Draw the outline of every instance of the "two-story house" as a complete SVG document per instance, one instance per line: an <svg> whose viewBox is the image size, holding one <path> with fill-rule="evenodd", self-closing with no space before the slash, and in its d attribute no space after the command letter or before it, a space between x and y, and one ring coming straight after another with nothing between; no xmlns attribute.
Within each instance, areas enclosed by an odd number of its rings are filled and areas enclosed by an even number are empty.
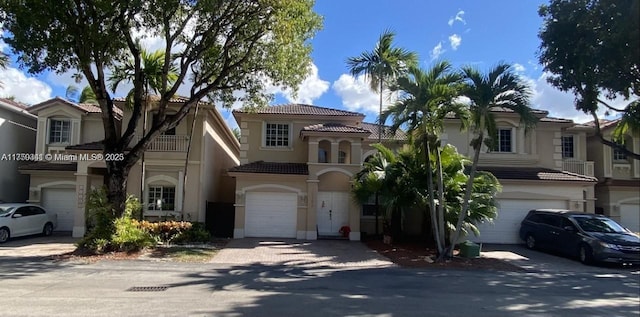
<svg viewBox="0 0 640 317"><path fill-rule="evenodd" d="M361 170L364 159L376 152L370 144L378 142L378 130L375 124L362 123L365 115L360 113L301 104L286 104L252 111L236 110L232 113L241 129L240 152L240 165L229 170L229 175L236 177L234 238L251 237L281 237L313 240L323 236L337 236L343 226L349 226L349 240L359 240L362 231L374 232L374 221L372 215L362 215L363 209L350 195L351 182L355 174ZM384 144L394 147L404 142L404 135L401 131L394 135L383 133L382 137Z"/></svg>
<svg viewBox="0 0 640 317"><path fill-rule="evenodd" d="M577 125L571 120L549 117L547 111L533 110L539 121L534 129L526 130L520 122L519 116L511 110L495 107L492 111L497 125L497 145L493 148L482 147L478 169L491 172L498 178L503 187L502 192L498 194L499 209L497 218L491 223L479 223L480 237L468 236L471 240L487 243L521 243L518 236L519 225L529 210L539 208L569 209L593 213L595 209L594 186L597 180L593 173L593 162L587 161L587 134L590 128L583 125ZM459 152L469 157L473 157L473 150L469 144L474 136L472 131L460 131L460 120L448 117L445 121L445 132L442 137L444 142L456 146Z"/></svg>
<svg viewBox="0 0 640 317"><path fill-rule="evenodd" d="M587 154L589 159L595 163L594 169L598 182L595 187L596 207L599 211L617 221L627 228L635 232L640 232L640 160L634 160L626 156L623 152L603 144L595 134L595 124L590 121L591 132L588 136ZM640 135L629 132L626 136L624 145L633 152L640 153ZM604 138L611 140L611 134L620 120L601 120L600 127Z"/></svg>
<svg viewBox="0 0 640 317"><path fill-rule="evenodd" d="M29 155L34 153L36 138L36 116L30 113L26 110L27 106L9 99L0 98L0 136L2 136L0 143L0 202L23 202L27 200L29 189L29 177L21 174L18 171L19 164L29 159Z"/></svg>
<svg viewBox="0 0 640 317"><path fill-rule="evenodd" d="M219 113L211 104L201 103L196 118L192 112L178 125L153 141L142 159L130 171L127 186L128 193L139 197L143 205L144 216L148 218L173 217L190 221L205 221L206 202L233 202L233 179L224 174L228 168L238 165L239 143ZM91 104L79 104L60 98L55 98L33 106L28 109L30 113L37 115L37 139L35 153L45 155L45 160L22 166L20 171L30 176L29 202L40 204L58 214L58 231L73 231L73 236L79 237L85 234L85 206L87 195L92 189L102 186L105 182L106 168L105 161L96 159L103 150L104 129L102 125L100 108ZM157 111L153 102L149 102L146 111L147 120L140 120L136 132L135 142L154 122L154 115ZM132 116L124 104L124 99L116 99L114 111L124 130ZM168 112L175 111L186 101L177 96L169 105ZM185 164L188 152L187 173L185 178Z"/></svg>

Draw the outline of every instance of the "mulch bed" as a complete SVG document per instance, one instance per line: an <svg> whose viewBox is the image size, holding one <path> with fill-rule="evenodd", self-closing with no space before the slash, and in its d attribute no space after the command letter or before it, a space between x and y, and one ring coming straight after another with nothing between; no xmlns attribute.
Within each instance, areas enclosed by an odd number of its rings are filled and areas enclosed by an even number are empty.
<svg viewBox="0 0 640 317"><path fill-rule="evenodd" d="M454 253L454 257L438 263L427 260L428 259L436 260L437 256L436 249L427 247L423 244L416 242L408 242L388 245L379 240L371 240L364 242L368 247L376 251L380 254L388 258L393 262L401 267L418 268L435 268L458 269L471 269L520 272L525 270L512 264L497 259L480 257L476 258L464 258L457 256L457 249Z"/></svg>

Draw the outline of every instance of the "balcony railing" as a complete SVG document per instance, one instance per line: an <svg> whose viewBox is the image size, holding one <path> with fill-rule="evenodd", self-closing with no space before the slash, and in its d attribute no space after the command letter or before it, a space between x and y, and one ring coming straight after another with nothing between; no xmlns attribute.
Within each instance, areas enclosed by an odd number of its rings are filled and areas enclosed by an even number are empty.
<svg viewBox="0 0 640 317"><path fill-rule="evenodd" d="M590 161L585 161L573 159L565 159L563 162L563 170L574 173L589 176L594 176L594 162Z"/></svg>
<svg viewBox="0 0 640 317"><path fill-rule="evenodd" d="M147 148L147 152L186 152L187 150L189 140L189 136L185 135L160 135L151 142Z"/></svg>

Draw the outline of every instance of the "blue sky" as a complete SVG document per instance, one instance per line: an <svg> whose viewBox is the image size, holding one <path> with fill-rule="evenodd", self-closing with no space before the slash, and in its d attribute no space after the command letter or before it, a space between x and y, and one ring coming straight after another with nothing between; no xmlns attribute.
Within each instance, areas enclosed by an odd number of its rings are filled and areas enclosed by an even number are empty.
<svg viewBox="0 0 640 317"><path fill-rule="evenodd" d="M545 74L537 61L536 54L539 44L537 35L542 20L537 14L538 7L547 1L525 0L521 1L503 0L479 1L466 0L444 1L398 0L356 0L342 1L318 0L315 6L315 11L324 17L324 26L312 41L314 50L312 54L313 64L311 73L301 86L297 99L274 87L270 91L276 93L274 104L297 102L361 112L367 115L366 121L374 122L377 116L378 96L368 89L368 85L364 79L350 76L345 62L347 58L373 49L380 34L386 29L392 29L396 34L395 45L417 52L422 67L427 68L436 60L448 60L455 66L471 65L485 71L500 61L512 64L517 71L530 85L533 91L532 107L550 111L551 116L573 119L577 122L588 121L589 117L573 109L573 95L559 92L545 82ZM0 97L15 96L18 101L33 104L57 96L64 96L66 87L74 83L71 74L60 74L46 73L34 76L12 64L7 70L0 70L0 79L3 83L0 93ZM231 125L236 125L228 110L221 111ZM152 47L159 42L148 38L144 43ZM8 53L9 49L4 43L0 43L0 49ZM123 89L115 94L123 96Z"/></svg>

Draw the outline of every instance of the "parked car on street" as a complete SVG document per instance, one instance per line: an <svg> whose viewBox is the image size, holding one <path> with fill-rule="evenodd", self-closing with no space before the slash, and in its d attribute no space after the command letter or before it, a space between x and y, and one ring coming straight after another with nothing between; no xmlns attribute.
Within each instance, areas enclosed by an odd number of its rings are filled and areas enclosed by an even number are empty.
<svg viewBox="0 0 640 317"><path fill-rule="evenodd" d="M538 209L530 211L522 222L519 233L520 237L529 249L544 249L557 252L576 257L583 263L588 264L594 262L604 262L640 264L640 237L624 228L614 221L602 215L592 214L566 210L548 209Z"/></svg>
<svg viewBox="0 0 640 317"><path fill-rule="evenodd" d="M40 206L32 204L14 203L2 203L0 206L0 243L6 242L9 238L37 234L42 234L46 236L51 235L57 224L57 215L47 211Z"/></svg>

